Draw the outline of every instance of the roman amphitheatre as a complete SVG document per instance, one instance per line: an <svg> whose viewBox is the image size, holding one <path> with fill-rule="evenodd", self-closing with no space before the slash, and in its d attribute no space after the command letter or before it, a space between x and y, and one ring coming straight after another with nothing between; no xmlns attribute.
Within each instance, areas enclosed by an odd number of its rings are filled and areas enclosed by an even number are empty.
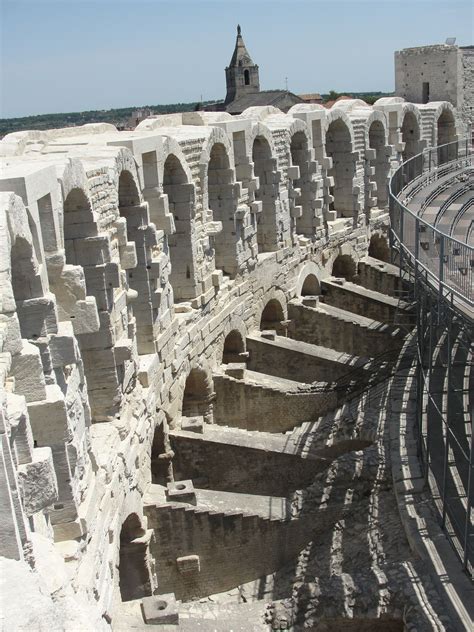
<svg viewBox="0 0 474 632"><path fill-rule="evenodd" d="M270 105L248 107L240 114L198 111L144 119L133 131L119 131L109 124L9 134L1 142L0 392L2 431L1 536L0 540L4 630L155 630L214 631L245 630L386 631L469 630L472 622L472 440L473 186L472 149L463 109L440 99L416 104L397 96L379 99L372 107L357 99L338 100L331 108L299 102L284 112Z"/></svg>

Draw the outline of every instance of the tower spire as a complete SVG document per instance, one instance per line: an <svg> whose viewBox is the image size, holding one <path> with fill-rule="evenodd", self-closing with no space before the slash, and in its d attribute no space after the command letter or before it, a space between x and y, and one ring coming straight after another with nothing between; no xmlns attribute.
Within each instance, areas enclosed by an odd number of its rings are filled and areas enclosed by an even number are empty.
<svg viewBox="0 0 474 632"><path fill-rule="evenodd" d="M229 65L226 69L226 75L227 93L225 102L226 104L245 94L259 92L259 81L258 66L252 60L243 40L241 32L241 27L239 23L237 26L237 36L234 51Z"/></svg>

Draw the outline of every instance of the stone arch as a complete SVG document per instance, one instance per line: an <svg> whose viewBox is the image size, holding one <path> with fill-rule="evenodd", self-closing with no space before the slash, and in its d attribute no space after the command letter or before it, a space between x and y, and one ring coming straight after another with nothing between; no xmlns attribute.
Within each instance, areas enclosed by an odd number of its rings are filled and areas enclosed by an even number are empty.
<svg viewBox="0 0 474 632"><path fill-rule="evenodd" d="M131 172L124 168L118 175L118 188L119 208L122 207L135 206L140 204L140 193L136 182Z"/></svg>
<svg viewBox="0 0 474 632"><path fill-rule="evenodd" d="M70 189L65 198L63 203L64 243L66 259L66 263L70 265L84 265L90 264L90 253L85 251L81 246L84 239L90 237L94 237L98 235L98 228L89 198L85 190L79 187L75 187Z"/></svg>
<svg viewBox="0 0 474 632"><path fill-rule="evenodd" d="M203 367L195 367L191 369L186 378L182 398L182 404L181 413L183 417L203 416L208 422L212 417L212 403L214 395L212 377L211 373Z"/></svg>
<svg viewBox="0 0 474 632"><path fill-rule="evenodd" d="M387 143L387 133L384 116L379 112L374 112L369 118L367 122L367 147L375 152L375 157L370 161L375 171L374 175L371 180L375 185L375 197L378 208L385 208L388 203L388 181L390 170L390 166Z"/></svg>
<svg viewBox="0 0 474 632"><path fill-rule="evenodd" d="M303 287L308 277L310 276L315 278L319 289L315 294L320 294L320 286L321 276L320 271L317 265L313 262L306 262L302 267L299 272L297 280L294 289L291 293L292 296L297 297L302 296ZM316 287L315 282L312 278L310 282L314 290ZM306 289L308 289L308 284L306 284Z"/></svg>
<svg viewBox="0 0 474 632"><path fill-rule="evenodd" d="M355 205L354 187L355 167L355 159L353 153L353 135L350 121L343 111L337 109L330 112L327 121L327 126L325 138L325 147L326 155L332 159L332 167L327 174L334 179L334 185L331 189L331 193L334 198L330 205L330 209L336 211L339 217L349 217L354 215Z"/></svg>
<svg viewBox="0 0 474 632"><path fill-rule="evenodd" d="M403 161L409 160L420 152L421 124L421 119L419 110L412 104L403 104L403 111L401 125L401 139L405 146L402 155Z"/></svg>
<svg viewBox="0 0 474 632"><path fill-rule="evenodd" d="M320 294L321 289L320 284L318 278L313 274L311 273L306 276L301 289L301 296L315 296Z"/></svg>
<svg viewBox="0 0 474 632"><path fill-rule="evenodd" d="M439 147L438 152L438 164L442 164L456 158L457 154L457 149L456 145L447 145L458 140L454 110L450 103L442 103L438 109L435 118L435 125L433 131L433 144Z"/></svg>
<svg viewBox="0 0 474 632"><path fill-rule="evenodd" d="M247 328L243 320L239 316L232 314L227 321L222 334L221 334L216 342L214 360L214 364L218 365L222 363L222 359L224 354L224 347L227 336L233 331L237 331L244 342L244 354L238 362L242 362L246 361L246 346Z"/></svg>
<svg viewBox="0 0 474 632"><path fill-rule="evenodd" d="M145 537L146 533L142 526L140 519L136 513L130 513L123 523L120 533L119 578L119 584L122 601L129 601L134 599L138 599L151 594L151 590L150 573L147 560L148 554L148 543Z"/></svg>
<svg viewBox="0 0 474 632"><path fill-rule="evenodd" d="M266 295L261 308L259 324L259 330L276 330L278 335L286 335L286 325L281 323L287 320L287 306L284 294L281 290L275 290L272 292L268 292Z"/></svg>
<svg viewBox="0 0 474 632"><path fill-rule="evenodd" d="M348 281L352 281L356 277L357 273L357 266L356 262L352 256L348 254L339 254L333 262L332 267L332 271L331 273L333 277L345 278Z"/></svg>
<svg viewBox="0 0 474 632"><path fill-rule="evenodd" d="M167 196L170 212L174 217L175 233L167 235L168 250L171 266L170 282L173 288L175 300L187 300L196 297L196 288L194 262L195 245L192 239L195 195L194 186L189 180L188 175L180 159L174 153L169 153L164 162L162 180L163 192Z"/></svg>
<svg viewBox="0 0 474 632"><path fill-rule="evenodd" d="M208 206L212 213L213 220L222 223L222 229L211 238L214 246L216 268L220 269L233 278L237 271L237 263L235 247L236 241L241 237L237 233L235 214L236 205L234 197L234 172L231 166L231 159L228 146L221 142L215 141L210 148L209 159L207 166L207 190Z"/></svg>
<svg viewBox="0 0 474 632"><path fill-rule="evenodd" d="M222 357L222 363L225 364L242 362L246 360L245 347L245 339L242 334L238 329L232 329L225 338L224 343Z"/></svg>
<svg viewBox="0 0 474 632"><path fill-rule="evenodd" d="M241 117L247 119L252 119L262 121L267 118L284 114L280 109L273 106L268 105L266 106L252 106L248 108L242 112Z"/></svg>
<svg viewBox="0 0 474 632"><path fill-rule="evenodd" d="M382 235L376 233L372 235L369 244L368 251L368 255L379 260L386 262L390 262L390 250L386 236Z"/></svg>
<svg viewBox="0 0 474 632"><path fill-rule="evenodd" d="M299 177L293 180L290 189L294 191L295 195L293 202L294 206L301 206L301 216L296 218L296 233L311 237L314 235L315 228L314 223L314 211L312 204L314 193L312 189L311 166L312 158L311 145L311 141L305 124L300 121L294 121L302 124L304 128L293 126L296 129L290 130L290 149L291 165L299 168Z"/></svg>
<svg viewBox="0 0 474 632"><path fill-rule="evenodd" d="M259 252L270 252L278 249L278 233L276 217L276 200L278 196L277 167L277 161L272 152L272 146L264 135L259 134L254 137L252 144L252 160L254 167L254 173L258 180L258 186L255 192L255 198L257 202L261 202L261 211L258 215L257 220L257 243Z"/></svg>
<svg viewBox="0 0 474 632"><path fill-rule="evenodd" d="M28 220L27 211L20 197L12 195L7 199L6 212L0 220L0 247L2 252L6 254L6 260L0 271L0 280L2 284L2 298L0 308L6 316L7 330L7 338L4 344L4 350L14 354L21 349L20 336L24 338L45 336L43 319L38 317L25 319L29 303L21 303L32 298L38 298L44 295L46 286L41 274L41 266L36 257L33 240Z"/></svg>

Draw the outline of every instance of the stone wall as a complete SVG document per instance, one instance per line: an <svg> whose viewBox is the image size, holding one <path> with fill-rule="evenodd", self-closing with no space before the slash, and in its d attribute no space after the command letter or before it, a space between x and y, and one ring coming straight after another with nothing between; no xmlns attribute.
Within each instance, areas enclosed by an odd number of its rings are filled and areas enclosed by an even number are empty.
<svg viewBox="0 0 474 632"><path fill-rule="evenodd" d="M197 487L242 493L279 496L285 496L298 488L309 484L316 474L327 467L327 460L323 458L304 458L291 450L286 450L283 443L276 438L274 447L267 436L266 442L259 447L255 447L255 442L244 434L229 430L225 433L197 435L191 432L180 431L172 432L170 436L171 446L175 453L174 469L177 480L192 479ZM205 478L200 474L206 472ZM275 472L279 472L279 476L275 476Z"/></svg>
<svg viewBox="0 0 474 632"><path fill-rule="evenodd" d="M348 100L327 110L317 105L297 105L286 115L271 107L250 109L237 119L221 113L191 113L147 119L133 132L119 132L111 125L88 125L80 128L11 134L0 143L3 165L0 183L0 373L1 442L3 453L2 554L27 561L40 573L40 542L57 544L61 559L51 557L51 571L65 577L82 603L87 601L106 622L112 618L119 590L121 532L130 515L136 515L137 533L148 533L142 498L151 480L151 453L156 427L163 429L165 457L169 452L168 428L179 425L187 381L192 369L204 376L198 402L212 423L212 374L221 364L224 338L235 328L249 336L258 331L263 310L270 300L280 300L285 319L288 301L296 297L309 273L327 278L339 253L358 261L366 255L372 234L386 234L389 219L386 206L374 201L376 191L403 153L402 113L416 111L420 138L428 145L436 140L437 113L451 110L448 105L423 108L384 99L373 108ZM372 124L382 124L382 138L376 149L369 144ZM337 138L344 138L344 175L338 167ZM343 187L344 209L334 203ZM156 589L150 564L150 591Z"/></svg>

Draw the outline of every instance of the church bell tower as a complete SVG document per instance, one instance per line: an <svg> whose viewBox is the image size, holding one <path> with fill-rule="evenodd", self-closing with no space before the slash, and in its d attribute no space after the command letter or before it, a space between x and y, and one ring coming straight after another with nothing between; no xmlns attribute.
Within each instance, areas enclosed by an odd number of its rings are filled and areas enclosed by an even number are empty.
<svg viewBox="0 0 474 632"><path fill-rule="evenodd" d="M242 37L240 24L237 27L237 37L234 52L229 66L225 69L226 75L226 84L227 90L225 102L226 105L245 94L255 93L260 91L258 65L254 64L247 50Z"/></svg>

